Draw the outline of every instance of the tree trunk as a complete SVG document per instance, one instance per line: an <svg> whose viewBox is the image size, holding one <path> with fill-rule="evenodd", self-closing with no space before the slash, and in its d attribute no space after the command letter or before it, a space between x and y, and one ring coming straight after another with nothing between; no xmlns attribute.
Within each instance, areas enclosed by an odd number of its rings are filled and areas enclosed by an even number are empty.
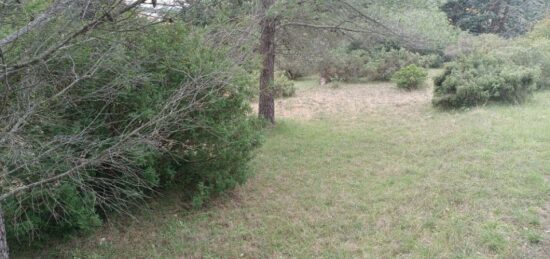
<svg viewBox="0 0 550 259"><path fill-rule="evenodd" d="M269 8L274 4L275 0L262 0L262 5L264 12L264 17L262 18L261 25L260 52L263 58L263 65L260 76L260 87L259 110L259 117L265 119L273 124L275 123L274 85L275 53L275 38L277 22L277 18L266 15Z"/></svg>
<svg viewBox="0 0 550 259"><path fill-rule="evenodd" d="M9 257L9 252L6 237L5 225L4 221L3 214L1 207L0 208L0 259L8 259Z"/></svg>

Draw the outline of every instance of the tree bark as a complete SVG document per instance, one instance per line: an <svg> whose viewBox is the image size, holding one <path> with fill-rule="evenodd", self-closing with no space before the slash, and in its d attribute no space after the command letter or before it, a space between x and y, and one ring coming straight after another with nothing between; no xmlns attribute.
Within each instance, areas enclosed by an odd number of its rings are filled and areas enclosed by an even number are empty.
<svg viewBox="0 0 550 259"><path fill-rule="evenodd" d="M262 19L261 24L260 53L263 58L263 65L260 76L260 80L259 117L265 119L274 125L275 122L274 86L273 88L274 81L275 57L275 38L277 22L278 21L277 17L270 16L266 13L273 4L274 4L275 0L262 0L263 13L264 17Z"/></svg>
<svg viewBox="0 0 550 259"><path fill-rule="evenodd" d="M0 208L0 259L8 259L9 257L9 251L7 241L7 237L5 229L5 225L4 221L3 214L1 207Z"/></svg>

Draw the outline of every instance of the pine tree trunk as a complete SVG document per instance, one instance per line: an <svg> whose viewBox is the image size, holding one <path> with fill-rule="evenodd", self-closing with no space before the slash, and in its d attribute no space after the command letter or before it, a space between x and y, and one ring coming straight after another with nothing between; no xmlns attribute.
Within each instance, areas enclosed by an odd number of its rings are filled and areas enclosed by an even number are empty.
<svg viewBox="0 0 550 259"><path fill-rule="evenodd" d="M8 259L9 257L9 253L8 246L6 238L5 224L4 222L3 213L1 207L0 208L0 259Z"/></svg>
<svg viewBox="0 0 550 259"><path fill-rule="evenodd" d="M275 123L274 87L273 86L274 82L275 56L275 38L277 22L277 18L269 16L266 14L261 22L260 54L263 56L263 65L260 76L260 87L259 110L259 117L265 119L273 124ZM266 13L276 0L262 0L263 9L264 9Z"/></svg>

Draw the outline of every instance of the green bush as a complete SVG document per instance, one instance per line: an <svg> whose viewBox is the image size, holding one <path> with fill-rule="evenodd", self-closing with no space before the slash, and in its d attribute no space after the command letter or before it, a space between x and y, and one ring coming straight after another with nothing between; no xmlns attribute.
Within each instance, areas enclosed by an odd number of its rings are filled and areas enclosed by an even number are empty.
<svg viewBox="0 0 550 259"><path fill-rule="evenodd" d="M94 35L105 41L86 41L65 50L56 57L32 67L34 73L14 75L11 83L18 87L24 86L28 77L41 86L30 98L40 103L67 85L66 75L85 70L104 53L109 53L109 58L99 66L93 76L76 84L59 99L48 102L48 106L36 108L36 115L28 118L29 122L17 135L26 144L16 149L0 149L0 164L13 172L0 185L0 193L16 185L35 181L45 174L55 175L72 168L78 159L98 158L77 175L44 185L6 200L3 204L9 239L12 244L95 228L103 216L116 211L128 211L130 206L139 204L155 190L170 186L180 190L197 206L210 196L215 195L244 182L249 174L248 162L251 158L253 149L260 144L259 121L249 117L249 79L245 72L227 59L224 51L210 48L201 43L201 37L189 32L183 24L173 24L147 27L147 32ZM35 161L23 167L18 166L21 161ZM18 100L14 99L9 105L16 105ZM134 135L126 135L133 131L139 131ZM7 106L6 110L18 107Z"/></svg>
<svg viewBox="0 0 550 259"><path fill-rule="evenodd" d="M544 20L537 24L531 32L524 37L513 40L506 46L493 49L492 53L503 57L510 60L516 64L521 66L532 67L540 67L542 72L538 85L539 88L550 88L550 33L548 27L550 24L550 20Z"/></svg>
<svg viewBox="0 0 550 259"><path fill-rule="evenodd" d="M291 97L295 95L296 91L295 83L288 77L285 71L276 71L274 77L274 84L273 86L274 98L282 98ZM257 101L259 97L259 88L257 84L260 75L260 71L254 71L247 74L247 81L246 85L248 86L247 92L249 93L250 99L252 101Z"/></svg>
<svg viewBox="0 0 550 259"><path fill-rule="evenodd" d="M483 105L490 101L510 103L521 103L525 101L536 88L536 84L540 75L540 69L518 66L498 56L476 53L459 59L446 67L444 72L434 80L435 85L433 105L444 108L452 108L467 107L479 105Z"/></svg>
<svg viewBox="0 0 550 259"><path fill-rule="evenodd" d="M466 56L475 53L488 53L496 49L503 47L507 45L508 41L502 38L497 35L491 34L482 34L477 36L464 32L463 32L458 39L457 42L446 47L443 55L445 60L448 61L454 60L462 56Z"/></svg>
<svg viewBox="0 0 550 259"><path fill-rule="evenodd" d="M550 40L550 18L546 18L537 23L534 27L532 31L528 33L527 37L531 39L541 39Z"/></svg>
<svg viewBox="0 0 550 259"><path fill-rule="evenodd" d="M461 56L467 56L475 53L496 56L520 66L527 67L539 67L542 73L536 85L540 88L545 88L550 87L550 34L548 31L549 20L544 20L535 26L533 30L525 36L511 40L506 40L496 35L490 34L475 36L464 34L456 44L448 47L445 54L448 59L455 59Z"/></svg>
<svg viewBox="0 0 550 259"><path fill-rule="evenodd" d="M537 24L532 32L528 36L525 40L523 45L529 45L525 47L530 50L530 55L526 56L520 54L513 57L514 61L521 65L524 64L531 64L531 66L539 66L542 72L541 77L539 83L539 88L550 88L550 28L549 30L550 23L550 19L546 19ZM519 63L521 59L525 63Z"/></svg>
<svg viewBox="0 0 550 259"><path fill-rule="evenodd" d="M502 57L512 62L517 65L527 67L537 67L541 69L541 75L537 84L538 88L550 88L550 40L536 39L537 40L519 39L509 46L494 50L492 53Z"/></svg>
<svg viewBox="0 0 550 259"><path fill-rule="evenodd" d="M325 55L318 65L319 74L330 81L352 82L366 75L365 64L369 61L369 56L367 52L362 50L355 50L349 51L345 49L337 49Z"/></svg>
<svg viewBox="0 0 550 259"><path fill-rule="evenodd" d="M298 58L293 55L286 56L288 55L279 55L275 62L277 62L276 67L278 71L283 71L286 76L287 77L292 80L296 80L298 79L314 73L315 67L306 61L302 60L304 58Z"/></svg>
<svg viewBox="0 0 550 259"><path fill-rule="evenodd" d="M285 73L280 72L276 72L275 75L275 80L274 85L275 89L274 93L276 98L282 98L291 97L295 95L296 90L294 82L289 79L286 75Z"/></svg>
<svg viewBox="0 0 550 259"><path fill-rule="evenodd" d="M441 55L435 54L430 54L426 55L420 56L419 65L425 68L440 68L442 65L443 67L444 59Z"/></svg>
<svg viewBox="0 0 550 259"><path fill-rule="evenodd" d="M408 90L416 89L420 87L426 80L428 75L426 71L422 68L413 64L405 67L400 70L393 75L392 80L394 82L397 84L397 87Z"/></svg>
<svg viewBox="0 0 550 259"><path fill-rule="evenodd" d="M546 88L550 87L550 33L548 27L550 20L543 20L533 27L535 28L525 36L511 40L506 40L496 35L490 34L475 36L464 34L455 45L452 45L447 48L445 54L448 59L454 59L460 56L466 56L475 53L480 53L497 56L502 58L517 65L525 67L539 67L542 73L536 85L540 88Z"/></svg>
<svg viewBox="0 0 550 259"><path fill-rule="evenodd" d="M404 49L392 49L388 51L384 50L375 52L371 54L371 59L366 66L366 76L371 80L382 81L386 81L390 80L394 73L398 71L402 68L409 65L413 64L420 65L420 55L409 51Z"/></svg>
<svg viewBox="0 0 550 259"><path fill-rule="evenodd" d="M412 64L420 65L429 67L440 65L442 61L441 57L434 55L423 57L420 55L404 49L393 49L387 50L383 48L370 52L360 49L338 49L326 54L318 64L318 69L321 76L329 81L353 82L361 78L367 78L371 80L384 81L390 80L394 73L406 66Z"/></svg>

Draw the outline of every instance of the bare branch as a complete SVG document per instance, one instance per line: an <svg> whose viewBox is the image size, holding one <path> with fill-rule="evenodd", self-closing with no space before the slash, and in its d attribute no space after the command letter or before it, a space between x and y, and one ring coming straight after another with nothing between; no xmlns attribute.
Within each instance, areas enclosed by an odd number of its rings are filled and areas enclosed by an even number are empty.
<svg viewBox="0 0 550 259"><path fill-rule="evenodd" d="M71 0L56 0L45 12L39 15L26 25L13 33L7 36L0 40L0 49L18 39L20 37L44 25L54 18L60 12L66 8L70 4Z"/></svg>

